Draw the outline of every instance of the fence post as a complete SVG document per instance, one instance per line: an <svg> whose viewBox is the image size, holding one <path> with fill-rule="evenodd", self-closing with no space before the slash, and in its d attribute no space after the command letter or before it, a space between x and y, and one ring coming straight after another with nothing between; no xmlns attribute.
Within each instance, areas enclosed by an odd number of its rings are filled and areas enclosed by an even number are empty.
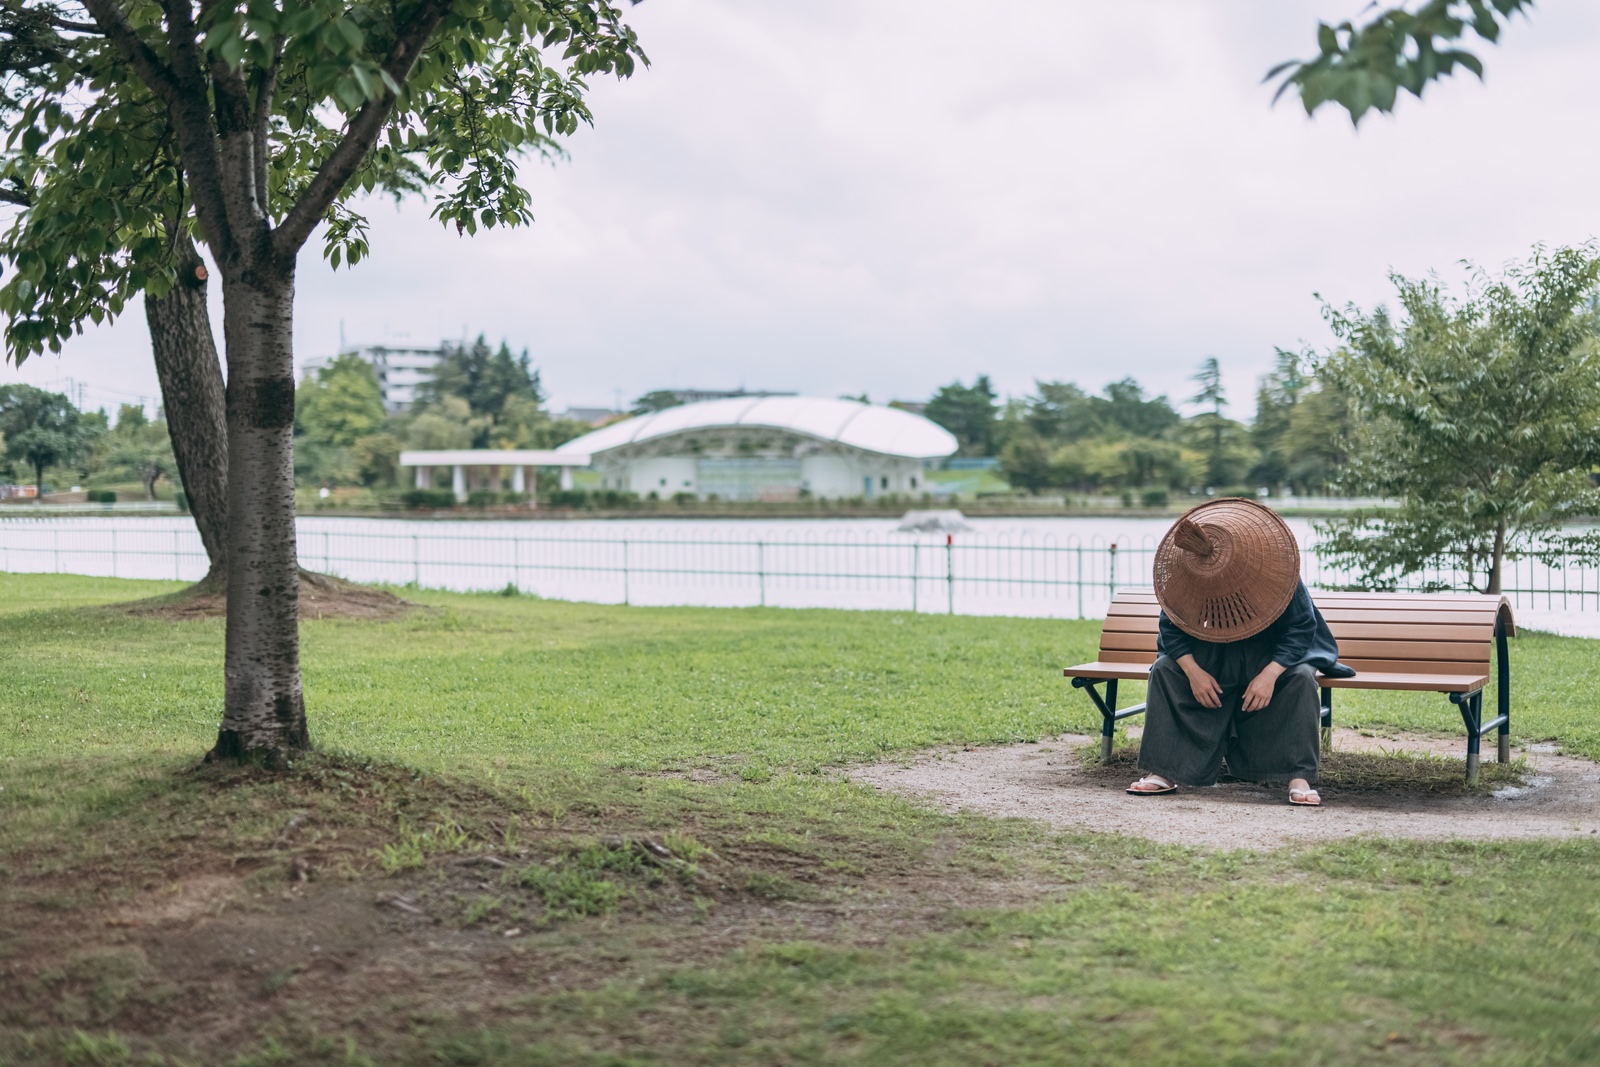
<svg viewBox="0 0 1600 1067"><path fill-rule="evenodd" d="M757 541L758 557L757 567L759 590L759 606L766 607L765 592L764 555L764 542Z"/></svg>
<svg viewBox="0 0 1600 1067"><path fill-rule="evenodd" d="M329 542L330 540L330 532L325 529L323 538L324 542L324 573L331 574L331 562Z"/></svg>
<svg viewBox="0 0 1600 1067"><path fill-rule="evenodd" d="M61 573L59 549L60 533L59 527L52 530L53 536L54 569L57 574Z"/></svg>
<svg viewBox="0 0 1600 1067"><path fill-rule="evenodd" d="M1111 597L1113 600L1115 595L1116 579L1115 571L1116 569L1117 547L1116 543L1111 543L1109 547L1108 588Z"/></svg>
<svg viewBox="0 0 1600 1067"><path fill-rule="evenodd" d="M918 598L920 567L919 568L920 543L913 541L913 565L911 570L912 592L912 613L918 613Z"/></svg>
<svg viewBox="0 0 1600 1067"><path fill-rule="evenodd" d="M413 546L413 585L420 589L420 551L419 538L417 534L413 533L411 537Z"/></svg>
<svg viewBox="0 0 1600 1067"><path fill-rule="evenodd" d="M953 615L953 594L954 590L953 567L953 534L947 534L947 550L946 554L947 560L947 614Z"/></svg>
<svg viewBox="0 0 1600 1067"><path fill-rule="evenodd" d="M112 577L116 579L118 572L117 532L115 526L110 530L111 536Z"/></svg>
<svg viewBox="0 0 1600 1067"><path fill-rule="evenodd" d="M173 534L174 576L175 580L181 580L180 536L179 530L173 529Z"/></svg>
<svg viewBox="0 0 1600 1067"><path fill-rule="evenodd" d="M623 566L624 602L625 606L631 603L629 579L629 543L626 538L622 540L623 558Z"/></svg>
<svg viewBox="0 0 1600 1067"><path fill-rule="evenodd" d="M1084 593L1083 548L1080 543L1076 548L1076 557L1077 599L1078 603L1077 616L1081 620L1084 616L1084 604L1083 599Z"/></svg>

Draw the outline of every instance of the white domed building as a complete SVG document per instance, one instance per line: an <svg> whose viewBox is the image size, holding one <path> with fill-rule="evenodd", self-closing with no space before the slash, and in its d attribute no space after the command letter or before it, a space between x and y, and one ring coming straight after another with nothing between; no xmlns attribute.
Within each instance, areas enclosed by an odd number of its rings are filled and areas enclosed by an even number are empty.
<svg viewBox="0 0 1600 1067"><path fill-rule="evenodd" d="M787 396L711 400L687 404L614 423L562 445L556 452L591 457L591 466L602 476L602 487L667 498L680 494L724 500L791 500L805 497L842 498L921 494L926 490L923 471L927 463L954 454L959 444L948 431L920 415L852 400Z"/></svg>

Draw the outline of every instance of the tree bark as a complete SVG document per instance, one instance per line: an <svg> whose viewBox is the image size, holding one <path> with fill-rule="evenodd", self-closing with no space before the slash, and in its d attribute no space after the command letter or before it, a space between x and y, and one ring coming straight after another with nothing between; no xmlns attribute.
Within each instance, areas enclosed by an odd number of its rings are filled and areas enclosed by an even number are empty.
<svg viewBox="0 0 1600 1067"><path fill-rule="evenodd" d="M204 584L223 582L227 567L227 432L223 377L208 312L205 281L195 272L203 263L193 244L184 237L176 251L178 283L161 298L145 295L145 310L172 448L189 506L211 563Z"/></svg>
<svg viewBox="0 0 1600 1067"><path fill-rule="evenodd" d="M1496 528L1491 565L1486 593L1498 595L1502 590L1502 570L1506 547L1506 525L1502 522Z"/></svg>
<svg viewBox="0 0 1600 1067"><path fill-rule="evenodd" d="M224 325L228 370L226 393L228 500L224 717L210 759L258 758L278 766L294 751L310 747L298 660L298 586L293 481L294 385L292 355L293 260L284 263L260 248L223 275Z"/></svg>

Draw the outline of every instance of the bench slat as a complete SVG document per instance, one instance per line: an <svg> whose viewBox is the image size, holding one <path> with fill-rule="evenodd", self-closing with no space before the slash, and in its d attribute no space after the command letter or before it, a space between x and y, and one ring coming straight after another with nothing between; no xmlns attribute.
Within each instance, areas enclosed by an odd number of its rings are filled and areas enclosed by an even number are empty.
<svg viewBox="0 0 1600 1067"><path fill-rule="evenodd" d="M1399 671L1376 671L1342 679L1318 678L1318 684L1327 688L1361 690L1397 690L1445 693L1478 691L1487 685L1488 674L1463 673L1449 674L1416 673ZM1149 665L1101 660L1064 669L1065 676L1105 680L1113 679L1142 681L1148 679Z"/></svg>
<svg viewBox="0 0 1600 1067"><path fill-rule="evenodd" d="M1469 674L1453 675L1374 671L1345 679L1319 679L1319 684L1328 688L1341 689L1398 690L1449 693L1456 692L1463 693L1476 691L1486 687L1488 680L1488 674Z"/></svg>
<svg viewBox="0 0 1600 1067"><path fill-rule="evenodd" d="M1349 640L1340 639L1341 659L1409 659L1453 662L1488 663L1491 647L1480 639L1456 641ZM1158 636L1153 629L1145 633L1103 632L1100 648L1105 650L1156 652Z"/></svg>
<svg viewBox="0 0 1600 1067"><path fill-rule="evenodd" d="M1354 640L1373 640L1485 642L1492 638L1492 627L1483 623L1408 624L1401 623L1329 621L1330 630L1341 643ZM1133 636L1138 635L1155 635L1158 631L1157 619L1152 616L1138 619L1115 617L1106 619L1103 635Z"/></svg>
<svg viewBox="0 0 1600 1067"><path fill-rule="evenodd" d="M1474 661L1445 661L1420 659L1351 657L1341 657L1341 662L1363 675L1438 675L1487 674L1488 668L1487 657ZM1157 659L1154 651L1141 651L1102 649L1099 656L1100 662L1150 665ZM1481 671L1463 670L1471 667L1483 667Z"/></svg>

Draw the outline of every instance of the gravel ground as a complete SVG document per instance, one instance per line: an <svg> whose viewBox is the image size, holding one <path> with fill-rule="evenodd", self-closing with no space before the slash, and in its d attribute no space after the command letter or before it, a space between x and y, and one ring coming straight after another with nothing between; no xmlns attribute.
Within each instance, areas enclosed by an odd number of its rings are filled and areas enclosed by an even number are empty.
<svg viewBox="0 0 1600 1067"><path fill-rule="evenodd" d="M923 796L945 809L1041 820L1065 829L1134 834L1162 842L1223 849L1266 849L1363 835L1423 839L1572 838L1600 833L1600 765L1539 745L1512 753L1529 759L1523 785L1503 787L1492 793L1456 796L1409 795L1398 791L1349 792L1325 789L1321 808L1290 807L1285 788L1238 782L1184 789L1166 796L1129 796L1123 791L1133 775L1111 775L1105 768L1085 768L1078 751L1092 740L1084 735L1064 735L1039 743L932 751L910 760L853 768L849 776L883 789ZM1351 730L1335 730L1334 748L1356 751L1399 751L1462 757L1466 739L1400 735L1369 737ZM1493 737L1485 740L1486 758L1493 759Z"/></svg>

